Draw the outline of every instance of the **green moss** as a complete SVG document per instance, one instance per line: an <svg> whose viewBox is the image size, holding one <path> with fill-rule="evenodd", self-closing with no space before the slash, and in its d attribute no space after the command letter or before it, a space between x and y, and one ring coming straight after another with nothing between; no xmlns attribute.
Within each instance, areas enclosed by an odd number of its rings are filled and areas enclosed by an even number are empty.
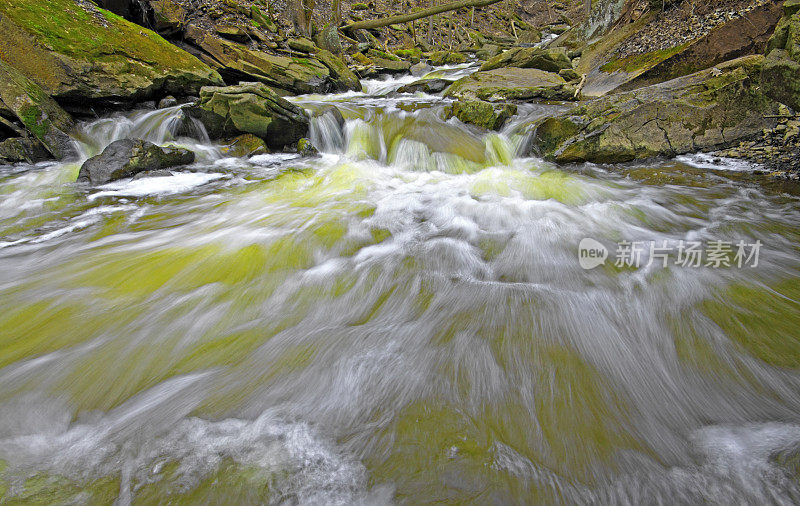
<svg viewBox="0 0 800 506"><path fill-rule="evenodd" d="M635 55L617 60L613 60L600 67L600 70L610 73L620 71L631 73L644 69L648 69L678 53L684 49L689 43L663 50L659 50L639 55Z"/></svg>

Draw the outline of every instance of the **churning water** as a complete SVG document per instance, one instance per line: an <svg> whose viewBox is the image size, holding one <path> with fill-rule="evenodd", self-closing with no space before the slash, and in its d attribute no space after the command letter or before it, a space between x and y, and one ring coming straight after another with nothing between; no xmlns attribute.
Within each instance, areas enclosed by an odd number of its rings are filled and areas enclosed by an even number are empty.
<svg viewBox="0 0 800 506"><path fill-rule="evenodd" d="M448 503L501 504L797 504L800 498L800 198L701 157L622 167L557 167L527 156L526 124L553 109L529 106L502 133L484 133L442 118L441 97L395 94L404 79L368 82L364 93L298 97L295 102L319 114L311 133L322 155L313 159L282 153L229 159L199 131L176 138L176 108L85 124L82 151L87 157L117 138L129 136L189 146L198 153L198 162L173 176L121 181L90 190L74 186L79 163L0 168L0 502L143 504L155 503L388 504ZM590 237L613 253L620 241L762 243L757 265L704 266L654 261L645 248L640 266L608 262L590 271L580 267L577 246ZM344 114L344 124L325 109L333 104ZM462 66L441 73L469 72Z"/></svg>

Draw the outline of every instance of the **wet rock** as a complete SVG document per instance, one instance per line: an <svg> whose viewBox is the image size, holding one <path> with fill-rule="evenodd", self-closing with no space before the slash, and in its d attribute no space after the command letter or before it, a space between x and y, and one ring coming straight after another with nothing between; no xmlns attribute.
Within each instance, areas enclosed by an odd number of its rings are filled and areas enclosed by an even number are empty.
<svg viewBox="0 0 800 506"><path fill-rule="evenodd" d="M489 130L499 130L517 111L517 106L510 104L494 104L484 101L476 100L474 101L457 101L452 104L445 115L448 117L456 117L462 122L471 124Z"/></svg>
<svg viewBox="0 0 800 506"><path fill-rule="evenodd" d="M22 162L35 163L47 160L51 158L51 156L47 149L36 139L28 137L14 137L0 141L0 164L9 164Z"/></svg>
<svg viewBox="0 0 800 506"><path fill-rule="evenodd" d="M230 137L245 133L256 135L265 141L270 148L279 149L295 143L307 134L309 127L309 119L303 110L279 96L269 87L262 83L244 83L236 86L222 87L209 87L201 89L199 105L188 109L188 113L202 122L212 138Z"/></svg>
<svg viewBox="0 0 800 506"><path fill-rule="evenodd" d="M439 93L443 91L455 81L437 78L435 79L422 79L401 87L397 91L400 93L415 93L420 92L434 94Z"/></svg>
<svg viewBox="0 0 800 506"><path fill-rule="evenodd" d="M445 91L444 96L465 100L472 100L477 99L492 102L503 102L509 100L527 100L535 98L558 100L571 100L574 95L574 88L568 85L564 79L557 74L535 69L526 69L509 67L483 72L478 72L458 80Z"/></svg>
<svg viewBox="0 0 800 506"><path fill-rule="evenodd" d="M419 77L423 76L433 71L433 67L423 62L419 62L419 63L412 65L409 70L410 70L412 76Z"/></svg>
<svg viewBox="0 0 800 506"><path fill-rule="evenodd" d="M765 97L760 90L760 74L764 56L750 56L721 65L715 68L630 92L611 95L595 100L565 114L544 120L536 127L534 141L538 153L548 158L567 163L588 161L602 163L624 162L658 156L672 156L689 152L707 151L729 145L750 137L775 124L776 120L769 118L778 110L778 104Z"/></svg>
<svg viewBox="0 0 800 506"><path fill-rule="evenodd" d="M308 138L303 138L298 141L297 146L297 150L299 154L305 157L309 157L318 155L319 153L317 149Z"/></svg>
<svg viewBox="0 0 800 506"><path fill-rule="evenodd" d="M431 64L435 66L449 65L465 63L467 60L466 56L462 53L446 51L438 51L430 54L428 59Z"/></svg>
<svg viewBox="0 0 800 506"><path fill-rule="evenodd" d="M178 101L175 97L171 96L168 96L160 100L158 104L158 108L161 109L170 107L174 107L178 105Z"/></svg>
<svg viewBox="0 0 800 506"><path fill-rule="evenodd" d="M116 180L131 177L141 172L153 171L193 163L195 158L194 153L185 149L172 147L163 148L142 140L124 139L112 143L100 154L87 160L81 167L77 181L81 183L89 183L93 185L100 185Z"/></svg>
<svg viewBox="0 0 800 506"><path fill-rule="evenodd" d="M76 152L69 134L74 128L73 119L57 103L48 96L42 88L27 78L15 69L0 60L0 103L4 104L4 108L15 115L24 126L55 158L62 159L75 156Z"/></svg>
<svg viewBox="0 0 800 506"><path fill-rule="evenodd" d="M572 69L572 63L563 49L519 48L513 48L493 58L492 58L481 66L481 71L487 71L505 67L532 68L550 72L557 73L563 69Z"/></svg>
<svg viewBox="0 0 800 506"><path fill-rule="evenodd" d="M341 130L345 126L346 121L340 110L334 106L330 105L322 108L315 112L314 115L315 118L321 117L327 115L331 115Z"/></svg>
<svg viewBox="0 0 800 506"><path fill-rule="evenodd" d="M166 94L195 94L203 85L222 84L221 76L195 57L171 44L153 32L104 11L91 2L79 0L54 0L43 2L36 0L15 0L4 3L0 20L0 58L39 86L63 106L85 107L86 101L116 103L123 101L134 102Z"/></svg>
<svg viewBox="0 0 800 506"><path fill-rule="evenodd" d="M353 71L340 59L328 50L319 50L315 55L329 70L332 77L337 84L340 91L362 91L362 86L360 81Z"/></svg>
<svg viewBox="0 0 800 506"><path fill-rule="evenodd" d="M398 60L398 61L381 58L371 58L372 63L378 72L383 73L388 73L392 74L409 72L411 66L410 62Z"/></svg>
<svg viewBox="0 0 800 506"><path fill-rule="evenodd" d="M269 153L270 151L264 140L252 134L244 134L234 138L225 146L221 147L221 152L226 156L240 158Z"/></svg>

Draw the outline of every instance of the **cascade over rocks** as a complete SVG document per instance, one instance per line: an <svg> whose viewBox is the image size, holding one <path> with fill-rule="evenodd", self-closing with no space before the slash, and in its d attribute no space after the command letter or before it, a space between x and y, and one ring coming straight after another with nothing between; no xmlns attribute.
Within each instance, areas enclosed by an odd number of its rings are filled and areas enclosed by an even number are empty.
<svg viewBox="0 0 800 506"><path fill-rule="evenodd" d="M188 114L200 120L212 138L231 137L246 133L255 135L264 140L271 149L279 149L294 144L307 135L309 128L309 118L303 110L279 96L269 87L262 83L243 83L236 86L203 88L200 92L200 103L187 109Z"/></svg>
<svg viewBox="0 0 800 506"><path fill-rule="evenodd" d="M101 185L116 180L130 177L143 172L158 171L164 169L193 163L195 159L195 154L187 149L168 147L163 148L146 141L135 139L123 139L112 143L100 154L87 160L81 167L77 182L95 185Z"/></svg>
<svg viewBox="0 0 800 506"><path fill-rule="evenodd" d="M133 103L170 94L183 96L197 93L202 86L222 83L220 75L193 56L171 44L155 33L100 8L87 0L0 0L0 59L38 85L64 107L84 111L99 103Z"/></svg>
<svg viewBox="0 0 800 506"><path fill-rule="evenodd" d="M543 120L535 128L534 145L537 152L547 158L566 163L575 162L615 163L658 156L672 156L685 153L711 150L727 146L760 133L763 129L774 127L777 121L771 117L778 111L778 105L760 92L760 78L764 57L757 54L722 64L715 68L629 92L611 95L597 99L561 115Z"/></svg>

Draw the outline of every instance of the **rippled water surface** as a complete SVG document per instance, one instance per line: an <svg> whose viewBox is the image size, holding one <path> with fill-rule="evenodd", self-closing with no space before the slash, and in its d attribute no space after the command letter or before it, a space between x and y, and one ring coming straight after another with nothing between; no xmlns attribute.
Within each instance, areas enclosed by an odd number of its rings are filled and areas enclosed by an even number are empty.
<svg viewBox="0 0 800 506"><path fill-rule="evenodd" d="M281 153L229 159L199 131L190 138L174 138L176 108L85 124L82 151L88 157L116 138L132 136L189 146L198 153L198 163L169 177L126 180L90 190L73 185L80 164L4 167L0 173L0 503L145 504L158 503L386 504L453 503L494 504L797 504L800 498L800 298L800 202L791 189L763 186L737 171L697 157L625 167L559 167L525 156L527 123L559 106L523 106L518 120L500 133L484 133L441 118L444 102L439 97L393 93L410 79L365 82L366 93L297 97L294 102L320 114L311 135L323 154L315 159ZM578 243L589 236L613 250L619 241L762 241L758 267L683 267L644 260L639 268L607 264L586 272L578 263ZM325 107L337 106L347 120L341 126ZM458 67L436 71L447 76L471 71Z"/></svg>

